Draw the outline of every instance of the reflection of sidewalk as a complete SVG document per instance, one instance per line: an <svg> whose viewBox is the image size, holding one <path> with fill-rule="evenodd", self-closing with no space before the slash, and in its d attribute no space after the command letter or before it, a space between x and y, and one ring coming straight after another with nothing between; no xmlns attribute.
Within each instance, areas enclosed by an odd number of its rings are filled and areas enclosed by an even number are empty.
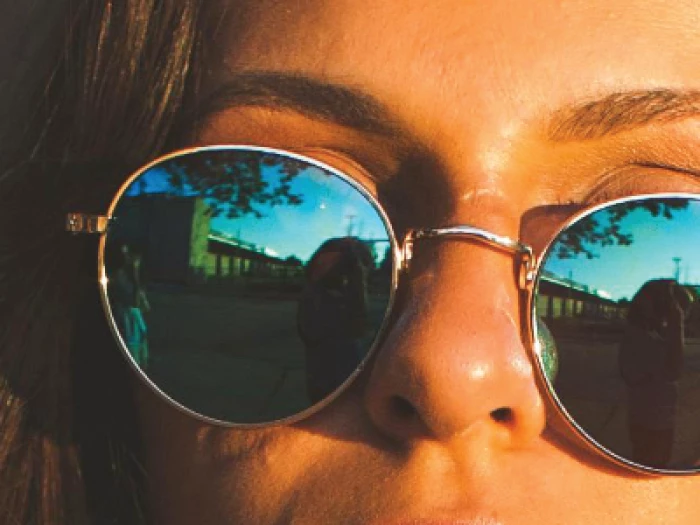
<svg viewBox="0 0 700 525"><path fill-rule="evenodd" d="M149 322L152 359L151 372L160 384L168 385L168 394L183 404L207 408L207 413L239 419L266 413L273 402L280 407L306 406L305 388L299 388L305 381L304 348L298 338L296 327L296 302L289 300L252 299L190 293L186 294L151 294L152 312Z"/></svg>
<svg viewBox="0 0 700 525"><path fill-rule="evenodd" d="M152 346L169 351L197 352L204 351L238 355L248 355L255 358L276 353L277 345L296 340L296 302L289 300L266 300L221 296L168 294L164 296L151 295L152 309L149 322Z"/></svg>
<svg viewBox="0 0 700 525"><path fill-rule="evenodd" d="M675 451L674 459L685 464L693 463L697 464L700 459L700 338L695 338L686 338L684 371L683 378L679 383L679 404L678 408L679 414L678 420L679 424L676 430Z"/></svg>
<svg viewBox="0 0 700 525"><path fill-rule="evenodd" d="M254 359L278 359L280 352L299 356L303 354L303 346L298 336L296 320L297 312L297 300L288 299L263 299L234 297L219 295L181 294L162 294L151 292L149 296L152 306L148 320L151 346L156 348L155 353L167 347L168 351L197 352L204 350ZM384 311L384 300L372 299L369 304L369 315L371 323L380 324Z"/></svg>
<svg viewBox="0 0 700 525"><path fill-rule="evenodd" d="M556 384L558 394L574 418L579 422L597 439L622 455L631 454L627 425L627 389L619 373L617 360L619 343L613 342L603 343L560 338L558 342L560 366ZM679 397L673 457L673 463L688 465L700 459L700 338L687 338L684 350L684 368L682 378L679 382Z"/></svg>
<svg viewBox="0 0 700 525"><path fill-rule="evenodd" d="M617 344L609 342L576 341L572 339L564 340L560 338L558 343L560 366L556 384L558 394L573 417L595 438L619 452L625 452L629 450L627 435L626 390L619 376L617 361Z"/></svg>
<svg viewBox="0 0 700 525"><path fill-rule="evenodd" d="M268 419L277 415L269 411L274 405L278 413L292 413L307 407L305 348L297 332L297 300L286 297L269 298L233 297L222 294L186 293L179 291L153 291L148 292L152 308L147 320L151 353L150 373L169 395L183 404L213 409L219 417L228 417L238 420L263 415ZM384 311L383 302L374 298L369 305L369 317L379 324Z"/></svg>
<svg viewBox="0 0 700 525"><path fill-rule="evenodd" d="M215 353L174 353L153 359L149 372L154 381L160 385L167 385L167 394L182 404L199 409L209 415L224 419L230 418L237 421L255 421L262 417L277 417L271 410L272 405L282 413L294 412L307 406L304 363L300 363L295 367L284 367L275 362L231 357Z"/></svg>

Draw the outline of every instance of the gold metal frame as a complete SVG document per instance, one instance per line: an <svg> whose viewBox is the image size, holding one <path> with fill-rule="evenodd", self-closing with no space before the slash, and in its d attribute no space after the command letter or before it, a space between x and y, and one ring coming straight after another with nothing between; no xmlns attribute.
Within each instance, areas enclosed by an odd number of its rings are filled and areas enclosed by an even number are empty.
<svg viewBox="0 0 700 525"><path fill-rule="evenodd" d="M541 355L536 322L535 298L541 276L540 271L559 235L573 224L594 213L615 204L654 198L685 198L700 202L700 196L686 193L665 193L629 196L588 207L573 216L557 230L539 256L535 258L532 248L517 241L470 225L456 225L437 228L414 229L407 232L401 245L397 240L389 219L381 205L364 186L333 166L307 155L280 149L250 145L217 145L183 149L155 159L129 176L114 196L105 215L100 216L72 213L66 217L66 229L73 233L101 234L98 255L98 270L101 301L111 330L129 364L141 379L161 398L176 409L205 422L231 428L249 429L296 422L322 409L340 395L362 371L372 358L387 327L389 315L393 307L400 273L409 271L415 243L421 239L452 238L482 243L491 248L504 251L517 257L519 268L518 289L525 295L522 312L524 319L523 327L526 350L536 365L536 379L550 403L562 417L568 428L586 448L598 455L602 455L617 465L642 474L687 475L700 472L700 468L684 471L660 469L637 464L614 453L593 439L574 420L559 399L546 375ZM354 373L332 394L322 401L295 415L266 423L240 424L219 420L197 413L175 401L157 387L138 366L119 333L108 299L104 257L104 251L109 231L108 227L120 198L135 179L154 166L180 156L202 152L223 151L255 151L267 154L284 156L304 162L333 174L361 193L370 203L383 221L389 236L393 261L390 296L386 312L371 348Z"/></svg>
<svg viewBox="0 0 700 525"><path fill-rule="evenodd" d="M115 194L104 216L95 216L76 213L69 213L67 219L67 230L76 233L100 234L98 253L98 274L101 302L111 330L123 354L136 374L161 398L169 405L195 418L208 423L231 428L250 429L292 423L305 418L318 411L330 403L344 391L362 371L374 354L382 334L386 328L389 313L392 309L398 282L398 271L393 271L388 307L372 346L353 374L330 395L320 402L292 416L264 423L250 423L242 424L216 419L196 412L176 401L160 389L141 369L135 361L119 331L109 302L107 288L107 279L104 261L105 247L109 233L109 224L113 217L115 209L124 193L135 180L154 166L180 156L209 151L253 151L266 154L283 156L301 161L335 175L359 192L370 202L384 223L389 236L394 269L398 268L401 259L395 234L386 214L369 191L356 181L332 166L301 154L279 149L249 145L222 145L190 148L176 151L157 158L130 175ZM89 225L99 224L102 228L94 228ZM85 225L82 229L75 225Z"/></svg>

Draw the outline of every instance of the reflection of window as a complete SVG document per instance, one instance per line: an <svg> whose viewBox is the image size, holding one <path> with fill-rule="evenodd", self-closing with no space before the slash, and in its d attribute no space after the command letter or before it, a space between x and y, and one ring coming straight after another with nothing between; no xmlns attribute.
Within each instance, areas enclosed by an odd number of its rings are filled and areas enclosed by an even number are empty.
<svg viewBox="0 0 700 525"><path fill-rule="evenodd" d="M550 314L549 309L549 305L550 299L547 295L539 294L536 299L536 307L539 317L543 318L547 318Z"/></svg>
<svg viewBox="0 0 700 525"><path fill-rule="evenodd" d="M206 254L205 265L205 271L207 275L215 275L216 267L217 257L211 254Z"/></svg>
<svg viewBox="0 0 700 525"><path fill-rule="evenodd" d="M552 317L556 318L561 317L563 304L562 298L558 297L554 297L553 301L552 302Z"/></svg>
<svg viewBox="0 0 700 525"><path fill-rule="evenodd" d="M566 299L565 302L564 310L563 315L567 317L572 317L573 315L573 300L571 299Z"/></svg>

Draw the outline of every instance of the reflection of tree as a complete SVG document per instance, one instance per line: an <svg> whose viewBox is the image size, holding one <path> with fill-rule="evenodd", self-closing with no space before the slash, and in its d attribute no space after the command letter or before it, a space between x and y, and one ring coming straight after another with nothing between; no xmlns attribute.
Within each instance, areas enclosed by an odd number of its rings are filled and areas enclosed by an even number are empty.
<svg viewBox="0 0 700 525"><path fill-rule="evenodd" d="M689 199L646 199L617 204L607 209L603 213L599 212L594 213L577 222L566 230L560 237L556 247L556 256L561 259L572 258L580 254L584 255L589 259L596 258L597 254L594 250L595 246L605 247L614 245L625 246L631 245L634 241L632 233L622 231L620 224L622 220L632 212L639 210L646 211L653 217L673 218L673 211L688 208ZM604 221L599 221L602 216Z"/></svg>
<svg viewBox="0 0 700 525"><path fill-rule="evenodd" d="M302 196L291 192L291 182L300 172L310 167L303 162L291 158L255 152L230 150L211 152L207 154L187 156L172 160L168 166L169 181L175 194L199 194L210 206L211 216L225 215L228 219L250 214L258 218L264 216L258 205L274 206L279 205L298 205L302 203ZM269 177L263 177L263 171L278 173L280 177L272 182Z"/></svg>

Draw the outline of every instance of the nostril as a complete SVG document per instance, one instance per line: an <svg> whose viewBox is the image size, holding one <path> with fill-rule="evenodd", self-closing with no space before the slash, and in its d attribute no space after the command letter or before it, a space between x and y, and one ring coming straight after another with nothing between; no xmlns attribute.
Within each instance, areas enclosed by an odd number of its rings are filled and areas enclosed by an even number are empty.
<svg viewBox="0 0 700 525"><path fill-rule="evenodd" d="M513 417L513 413L511 409L503 407L492 411L491 416L494 421L501 423L507 423L512 421Z"/></svg>
<svg viewBox="0 0 700 525"><path fill-rule="evenodd" d="M416 415L416 410L414 406L408 401L404 398L399 396L393 396L390 402L392 411L401 419L409 419Z"/></svg>

